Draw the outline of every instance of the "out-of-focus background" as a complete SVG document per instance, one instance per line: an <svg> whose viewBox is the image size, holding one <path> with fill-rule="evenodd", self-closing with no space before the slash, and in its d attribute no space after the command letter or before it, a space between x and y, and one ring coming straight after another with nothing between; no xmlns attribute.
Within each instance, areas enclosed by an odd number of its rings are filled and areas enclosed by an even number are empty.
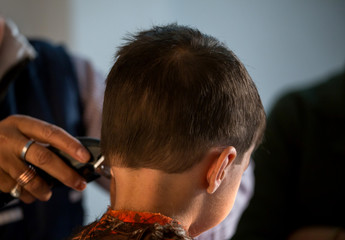
<svg viewBox="0 0 345 240"><path fill-rule="evenodd" d="M233 50L246 66L250 74L257 85L266 109L269 110L276 97L292 87L307 85L345 67L345 0L211 0L61 0L0 0L0 13L16 22L21 32L27 36L47 39L66 45L70 51L89 59L99 71L106 75L113 62L113 57L117 47L123 43L122 39L127 33L148 28L154 25L174 22L196 27L226 43L229 48ZM109 201L106 193L91 183L86 190L85 205L87 209L87 217L86 222L90 222L103 213Z"/></svg>

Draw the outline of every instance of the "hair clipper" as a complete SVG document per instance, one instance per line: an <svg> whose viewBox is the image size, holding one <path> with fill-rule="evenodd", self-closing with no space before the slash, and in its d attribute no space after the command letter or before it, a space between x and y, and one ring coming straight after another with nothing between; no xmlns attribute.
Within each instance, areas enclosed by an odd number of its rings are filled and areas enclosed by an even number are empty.
<svg viewBox="0 0 345 240"><path fill-rule="evenodd" d="M104 158L101 153L100 146L100 140L98 139L86 137L77 137L77 138L85 148L89 151L90 155L90 160L86 163L81 163L62 151L52 146L46 147L50 150L65 162L68 166L72 168L88 182L94 181L102 175L108 178L110 177L110 172L107 166L103 165ZM44 179L50 186L55 187L63 184L62 183L41 169L33 166L35 168L37 175ZM4 207L9 202L14 199L9 193L5 193L0 191L0 208Z"/></svg>

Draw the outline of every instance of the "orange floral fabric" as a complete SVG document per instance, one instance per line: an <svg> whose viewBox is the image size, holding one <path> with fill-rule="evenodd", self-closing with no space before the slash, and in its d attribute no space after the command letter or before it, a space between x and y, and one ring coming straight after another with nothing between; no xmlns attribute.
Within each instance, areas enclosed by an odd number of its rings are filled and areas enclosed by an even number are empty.
<svg viewBox="0 0 345 240"><path fill-rule="evenodd" d="M150 238L142 237L145 232L145 236L157 235L157 233L162 236L158 239L172 240L181 239L192 239L187 236L186 230L175 220L159 213L141 212L120 210L120 211L113 210L109 207L107 211L100 220L93 223L86 227L80 232L70 239L75 240L105 239L112 236L111 239L152 239ZM161 228L157 228L157 224L161 226Z"/></svg>
<svg viewBox="0 0 345 240"><path fill-rule="evenodd" d="M108 208L108 210L104 216L102 217L111 216L120 220L124 222L133 223L138 223L151 224L158 223L163 226L167 224L169 224L174 220L170 218L159 213L142 212L130 211L119 211Z"/></svg>

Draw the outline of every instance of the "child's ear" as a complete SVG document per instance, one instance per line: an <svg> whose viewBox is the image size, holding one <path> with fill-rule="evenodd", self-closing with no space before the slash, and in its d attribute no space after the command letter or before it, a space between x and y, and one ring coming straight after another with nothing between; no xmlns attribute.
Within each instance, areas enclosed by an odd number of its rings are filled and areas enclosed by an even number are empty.
<svg viewBox="0 0 345 240"><path fill-rule="evenodd" d="M112 168L110 168L110 173L112 178L116 177L115 176L114 169Z"/></svg>
<svg viewBox="0 0 345 240"><path fill-rule="evenodd" d="M236 149L232 146L230 146L226 148L213 160L211 165L208 170L207 174L207 178L208 186L207 191L209 194L213 194L218 188L221 184L225 176L225 172L227 168L233 161L236 158L237 154Z"/></svg>

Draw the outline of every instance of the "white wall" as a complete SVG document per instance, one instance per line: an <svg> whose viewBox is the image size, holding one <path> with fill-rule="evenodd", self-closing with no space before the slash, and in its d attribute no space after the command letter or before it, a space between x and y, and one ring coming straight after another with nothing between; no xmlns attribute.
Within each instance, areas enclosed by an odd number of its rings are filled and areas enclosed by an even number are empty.
<svg viewBox="0 0 345 240"><path fill-rule="evenodd" d="M273 0L269 1L243 0L231 1L191 0L187 1L179 0L163 1L159 0L133 1L125 1L103 0L99 1L85 0L72 1L73 11L72 22L74 31L71 36L73 49L86 54L94 59L99 68L106 70L110 67L115 48L121 43L121 38L128 32L149 27L153 24L160 24L172 22L194 26L205 32L215 36L226 43L240 58L244 62L257 85L261 94L265 106L269 107L274 97L288 86L305 81L311 81L332 71L345 66L345 1L334 0L284 1Z"/></svg>
<svg viewBox="0 0 345 240"><path fill-rule="evenodd" d="M283 91L292 86L312 82L332 72L345 67L345 0L260 0L144 0L57 0L0 0L0 12L14 19L25 33L31 36L42 36L59 42L64 41L73 52L83 55L92 60L97 68L106 73L113 62L113 56L117 46L122 43L121 39L126 33L158 24L174 22L193 26L222 40L237 54L247 67L249 72L257 85L267 110L275 99ZM92 185L87 191L86 205L89 211L88 221L92 220L102 212L108 201L104 193Z"/></svg>

